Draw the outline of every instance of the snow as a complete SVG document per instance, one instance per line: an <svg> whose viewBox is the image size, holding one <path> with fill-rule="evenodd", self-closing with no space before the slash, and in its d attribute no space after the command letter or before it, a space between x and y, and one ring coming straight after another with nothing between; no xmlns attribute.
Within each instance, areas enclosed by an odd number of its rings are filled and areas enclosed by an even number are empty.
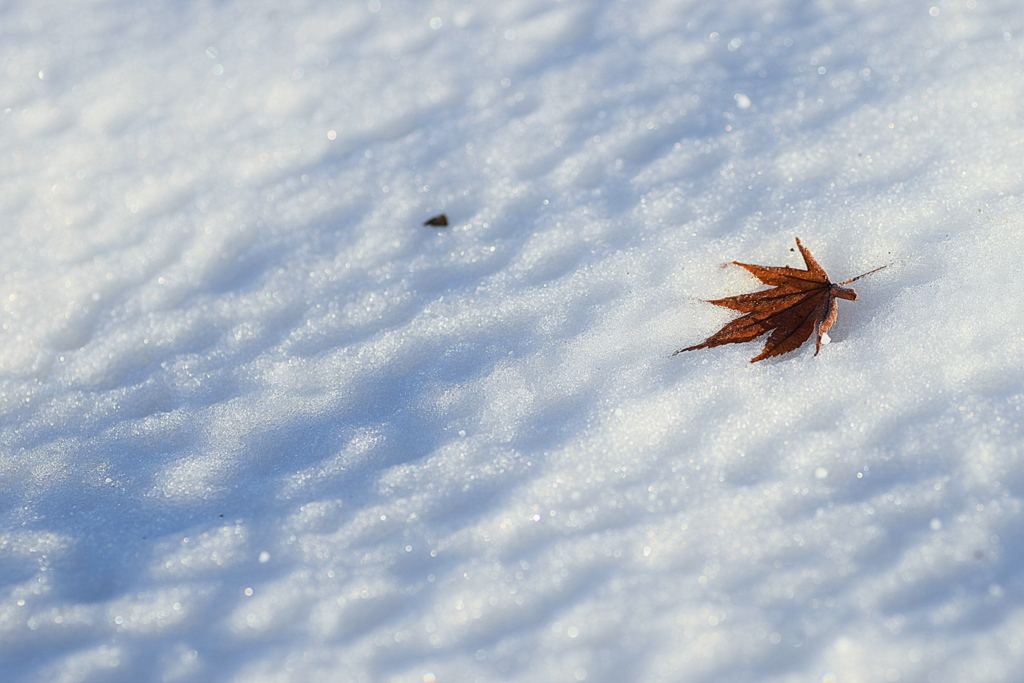
<svg viewBox="0 0 1024 683"><path fill-rule="evenodd" d="M1024 661L1024 447L1024 315L1021 278L1024 18L1017 2L582 0L454 3L447 0L58 2L15 0L0 7L0 203L3 207L0 363L0 665L5 681L294 681L299 682L600 681L1018 681ZM797 236L837 282L891 264L857 283L858 302L842 301L830 345L751 364L760 343L670 354L709 336L734 314L702 301L748 291L758 283L728 261L798 266ZM444 211L449 228L421 225Z"/></svg>

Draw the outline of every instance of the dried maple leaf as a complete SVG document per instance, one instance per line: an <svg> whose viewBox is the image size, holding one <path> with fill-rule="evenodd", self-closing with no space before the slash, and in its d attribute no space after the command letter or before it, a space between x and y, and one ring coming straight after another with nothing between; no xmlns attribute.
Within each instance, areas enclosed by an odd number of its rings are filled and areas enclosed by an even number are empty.
<svg viewBox="0 0 1024 683"><path fill-rule="evenodd" d="M762 352L753 358L753 362L787 353L800 347L814 331L817 335L816 356L823 343L829 343L827 332L837 318L837 298L856 300L858 296L853 289L843 286L886 267L882 266L850 280L840 283L831 283L826 273L797 238L796 243L806 264L806 270L784 267L772 267L732 262L744 268L773 289L708 301L713 304L733 309L747 314L728 322L722 329L699 344L676 351L673 355L686 351L750 341L766 333L771 332Z"/></svg>

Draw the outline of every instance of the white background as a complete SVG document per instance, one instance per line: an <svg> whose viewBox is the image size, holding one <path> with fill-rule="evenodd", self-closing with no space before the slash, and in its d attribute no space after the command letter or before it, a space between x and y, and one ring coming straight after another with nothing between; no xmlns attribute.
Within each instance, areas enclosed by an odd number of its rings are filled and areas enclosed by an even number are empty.
<svg viewBox="0 0 1024 683"><path fill-rule="evenodd" d="M1022 231L1024 26L1019 1L863 2L612 0L242 2L13 0L0 9L0 659L5 681L127 682L804 681L1016 681L1024 664ZM758 343L669 355L708 337L734 314L701 301L756 289L758 282L726 261L799 266L798 236L836 281L891 263L856 285L859 302L842 301L831 344L751 365ZM452 224L439 230L421 224L443 210Z"/></svg>

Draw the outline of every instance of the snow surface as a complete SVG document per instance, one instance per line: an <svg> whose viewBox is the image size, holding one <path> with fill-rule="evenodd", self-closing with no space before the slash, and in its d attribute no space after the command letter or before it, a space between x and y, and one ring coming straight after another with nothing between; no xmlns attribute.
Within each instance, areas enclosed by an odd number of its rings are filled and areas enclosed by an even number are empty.
<svg viewBox="0 0 1024 683"><path fill-rule="evenodd" d="M118 682L807 681L1019 681L1024 675L1024 322L1021 237L1024 230L1024 17L1018 1L677 0L359 1L13 0L0 7L0 262L3 272L0 354L0 666L4 681ZM712 334L734 314L701 301L749 290L757 283L726 261L798 265L797 235L837 281L892 263L856 284L859 302L842 301L832 344L751 365L758 343L669 355ZM443 211L452 223L442 230L421 225Z"/></svg>

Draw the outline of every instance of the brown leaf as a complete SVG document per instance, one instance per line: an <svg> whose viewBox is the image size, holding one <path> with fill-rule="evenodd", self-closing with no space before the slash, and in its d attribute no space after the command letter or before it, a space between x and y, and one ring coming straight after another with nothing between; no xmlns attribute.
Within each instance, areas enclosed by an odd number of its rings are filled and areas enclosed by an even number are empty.
<svg viewBox="0 0 1024 683"><path fill-rule="evenodd" d="M881 270L884 266L842 283L831 283L826 273L797 238L796 243L806 264L806 270L783 267L772 267L733 262L747 270L773 289L708 301L713 304L733 309L747 314L728 322L722 329L699 344L676 351L673 355L686 351L750 341L766 333L771 332L762 352L753 358L753 362L787 353L800 347L814 331L817 335L816 356L837 316L837 298L856 300L858 296L853 289L843 286L872 273Z"/></svg>
<svg viewBox="0 0 1024 683"><path fill-rule="evenodd" d="M438 227L444 227L448 226L448 220L446 214L443 213L438 215L431 218L424 222L423 226Z"/></svg>

